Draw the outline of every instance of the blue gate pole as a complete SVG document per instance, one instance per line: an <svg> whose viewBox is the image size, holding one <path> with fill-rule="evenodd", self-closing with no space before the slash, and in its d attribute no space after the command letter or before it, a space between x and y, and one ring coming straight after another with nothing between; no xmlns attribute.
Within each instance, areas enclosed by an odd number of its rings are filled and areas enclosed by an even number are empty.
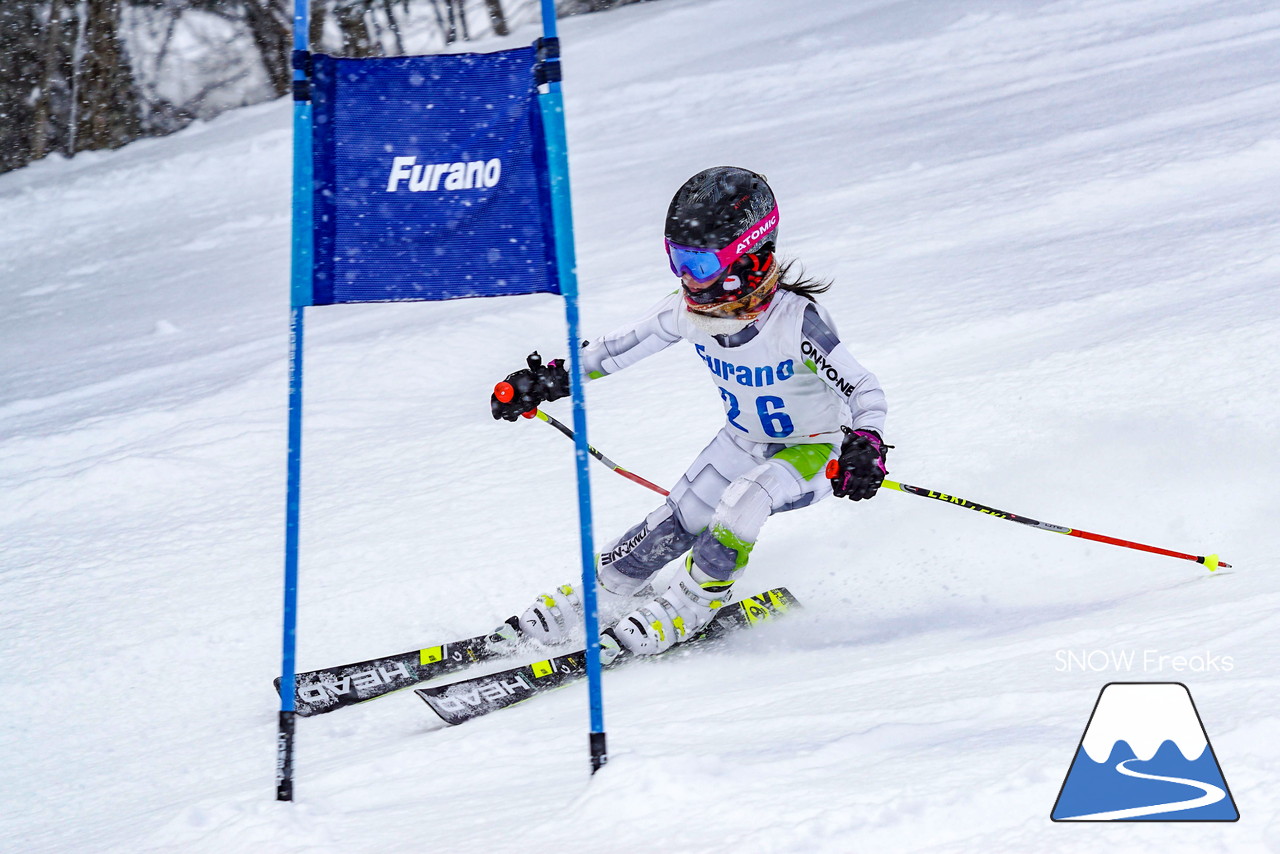
<svg viewBox="0 0 1280 854"><path fill-rule="evenodd" d="M589 451L580 352L578 294L564 110L560 82L560 65L554 0L542 0L544 68L548 71L548 91L538 96L546 136L556 257L561 292L564 298L568 331L569 369L576 451L582 573L582 593L587 644L586 657L590 711L589 743L592 774L607 762L606 736L604 726L598 613L589 475Z"/></svg>
<svg viewBox="0 0 1280 854"><path fill-rule="evenodd" d="M293 27L293 100L292 255L285 556L282 659L280 688L281 704L278 721L276 783L276 800L293 801L293 755L294 751L297 611L304 330L304 306L312 304L312 195L310 78L308 44L308 0L295 0Z"/></svg>

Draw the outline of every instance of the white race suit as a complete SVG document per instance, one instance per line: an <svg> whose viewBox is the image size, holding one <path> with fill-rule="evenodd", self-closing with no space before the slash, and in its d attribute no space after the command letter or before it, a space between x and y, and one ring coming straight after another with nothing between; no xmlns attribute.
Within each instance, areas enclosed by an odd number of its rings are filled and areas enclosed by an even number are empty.
<svg viewBox="0 0 1280 854"><path fill-rule="evenodd" d="M831 495L830 483L822 474L828 460L838 455L843 426L883 433L887 402L877 379L854 358L840 339L827 312L815 301L781 288L760 318L732 336L712 336L693 325L679 292L666 297L635 322L583 346L583 370L593 379L610 375L683 339L691 343L717 388L725 409L726 423L685 472L665 503L600 552L600 580L609 589L609 580L641 582L692 547L694 563L713 579L731 581L740 573L768 515L805 506Z"/></svg>

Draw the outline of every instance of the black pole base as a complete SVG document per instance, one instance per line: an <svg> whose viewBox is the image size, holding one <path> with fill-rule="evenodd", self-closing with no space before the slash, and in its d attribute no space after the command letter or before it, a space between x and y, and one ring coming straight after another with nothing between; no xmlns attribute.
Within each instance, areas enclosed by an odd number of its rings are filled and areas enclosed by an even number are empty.
<svg viewBox="0 0 1280 854"><path fill-rule="evenodd" d="M591 759L591 769L593 774L606 764L608 759L606 744L606 732L592 732L589 736Z"/></svg>
<svg viewBox="0 0 1280 854"><path fill-rule="evenodd" d="M293 801L293 746L295 723L295 711L280 711L277 741L276 801Z"/></svg>

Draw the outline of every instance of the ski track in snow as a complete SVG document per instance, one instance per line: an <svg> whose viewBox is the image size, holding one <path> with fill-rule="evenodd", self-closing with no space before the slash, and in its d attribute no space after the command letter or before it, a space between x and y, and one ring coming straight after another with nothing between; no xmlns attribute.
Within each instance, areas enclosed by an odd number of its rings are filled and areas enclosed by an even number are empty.
<svg viewBox="0 0 1280 854"><path fill-rule="evenodd" d="M290 148L289 104L280 100L117 151L46 160L0 178L0 556L0 731L5 759L0 837L16 851L365 852L844 851L1264 851L1280 849L1275 791L1280 767L1277 447L1280 238L1280 11L1264 0L974 0L936 5L909 0L665 0L562 21L584 333L597 334L645 309L673 286L660 251L662 213L678 183L708 164L737 163L766 173L781 199L783 251L837 284L824 299L856 356L879 374L889 397L890 476L1053 523L1225 558L1224 571L1034 531L895 493L855 505L834 501L771 520L752 559L749 589L787 584L807 607L725 651L620 670L605 685L611 764L587 776L585 692L574 687L458 728L441 728L411 692L298 723L298 804L272 799L283 524ZM564 351L563 307L551 297L310 310L308 314L299 668L320 667L472 635L578 573L573 462L564 438L541 425L492 422L486 393L533 348L550 357ZM1048 816L1099 688L1112 680L1181 680L1191 688L1242 815L1236 824L1128 825L1122 844L1098 826L1055 826ZM668 485L722 423L719 401L688 348L677 347L589 390L592 444L632 471ZM1232 658L1232 669L1064 671L1059 652L1098 649ZM597 545L654 506L646 491L595 467ZM529 27L476 49L528 43Z"/></svg>

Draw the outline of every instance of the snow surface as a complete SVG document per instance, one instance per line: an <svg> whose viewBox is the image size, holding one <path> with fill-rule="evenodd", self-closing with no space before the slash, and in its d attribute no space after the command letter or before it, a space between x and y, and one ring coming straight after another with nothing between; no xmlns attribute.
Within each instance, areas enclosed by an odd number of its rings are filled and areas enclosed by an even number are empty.
<svg viewBox="0 0 1280 854"><path fill-rule="evenodd" d="M578 686L458 728L442 729L412 693L299 723L296 804L273 802L286 404L290 104L270 103L116 152L48 160L0 178L0 542L0 731L4 759L0 848L18 851L475 852L1280 851L1280 637L1277 518L1280 225L1280 9L1266 0L663 1L562 22L584 330L599 333L639 313L673 285L659 246L664 208L679 182L708 164L741 164L767 174L783 202L783 249L838 285L824 298L856 356L878 373L889 394L892 476L1047 521L1196 553L1218 552L1236 568L1211 575L1195 564L1040 532L895 492L858 504L834 500L771 520L753 556L749 589L785 583L808 605L801 615L719 653L634 666L605 680L610 765L588 777L585 692ZM310 670L482 632L541 591L578 575L572 456L564 439L541 424L492 422L487 391L531 350L564 353L563 309L554 297L310 310L308 314L299 667ZM1189 686L1243 817L1236 824L1054 825L1048 816L1101 686L1110 681L1182 681ZM689 348L674 348L589 389L592 443L644 477L670 484L721 423L721 405ZM654 505L649 493L596 466L597 539L618 533Z"/></svg>

